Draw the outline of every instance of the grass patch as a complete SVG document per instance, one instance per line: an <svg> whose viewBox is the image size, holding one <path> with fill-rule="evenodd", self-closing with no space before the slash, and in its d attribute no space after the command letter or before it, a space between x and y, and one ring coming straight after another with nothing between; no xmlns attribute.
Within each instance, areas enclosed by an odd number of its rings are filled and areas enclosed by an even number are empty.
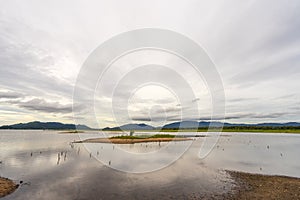
<svg viewBox="0 0 300 200"><path fill-rule="evenodd" d="M176 135L164 134L157 134L153 135L137 135L133 136L125 135L110 137L110 139L140 139L155 138L174 138L175 136Z"/></svg>

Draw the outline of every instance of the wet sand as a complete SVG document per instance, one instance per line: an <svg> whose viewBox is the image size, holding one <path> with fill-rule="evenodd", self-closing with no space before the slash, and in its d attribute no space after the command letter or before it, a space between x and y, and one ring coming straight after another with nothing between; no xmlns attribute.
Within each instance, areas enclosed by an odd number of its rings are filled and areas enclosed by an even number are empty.
<svg viewBox="0 0 300 200"><path fill-rule="evenodd" d="M133 139L129 139L111 138L94 138L92 139L88 139L81 141L77 141L74 143L106 143L123 144L130 144L139 143L156 142L168 142L175 141L173 142L180 141L184 141L193 140L190 138L149 138Z"/></svg>
<svg viewBox="0 0 300 200"><path fill-rule="evenodd" d="M224 199L243 199L272 199L283 200L287 199L291 200L295 199L300 199L300 178L296 178L281 176L273 176L254 174L240 172L230 171L226 171L232 178L234 182L234 186L232 191L224 196Z"/></svg>
<svg viewBox="0 0 300 200"><path fill-rule="evenodd" d="M17 184L16 184L12 181L6 178L4 178L0 177L0 198L5 196L13 192L18 186Z"/></svg>

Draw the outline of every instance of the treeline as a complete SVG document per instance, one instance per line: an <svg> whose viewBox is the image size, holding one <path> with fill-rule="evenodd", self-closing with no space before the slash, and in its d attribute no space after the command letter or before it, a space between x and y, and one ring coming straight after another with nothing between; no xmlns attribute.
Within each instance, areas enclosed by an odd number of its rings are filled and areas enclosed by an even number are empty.
<svg viewBox="0 0 300 200"><path fill-rule="evenodd" d="M290 126L231 126L227 127L223 127L224 130L300 130L300 127Z"/></svg>

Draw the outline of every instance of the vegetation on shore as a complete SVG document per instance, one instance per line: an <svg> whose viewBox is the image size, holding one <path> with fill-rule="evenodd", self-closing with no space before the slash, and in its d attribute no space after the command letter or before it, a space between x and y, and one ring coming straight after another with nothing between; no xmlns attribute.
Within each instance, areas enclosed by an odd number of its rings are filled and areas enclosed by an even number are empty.
<svg viewBox="0 0 300 200"><path fill-rule="evenodd" d="M245 126L239 127L240 126L236 126L232 127L223 127L222 129L218 128L213 128L208 129L208 127L195 129L162 129L159 131L164 132L207 132L207 131L211 132L215 131L230 132L253 132L272 133L300 133L300 127L258 127L248 126L250 127Z"/></svg>
<svg viewBox="0 0 300 200"><path fill-rule="evenodd" d="M135 132L171 132L169 133L176 132L220 132L218 131L225 132L238 132L261 133L296 133L294 134L300 133L300 128L294 128L296 127L290 128L245 128L241 127L235 128L230 127L226 127L222 129L216 128L212 128L208 130L208 128L190 129L167 129L147 130L135 130ZM118 130L112 130L108 132L121 132Z"/></svg>
<svg viewBox="0 0 300 200"><path fill-rule="evenodd" d="M154 135L138 135L132 136L134 135L128 135L116 136L108 138L94 138L88 139L81 141L77 141L74 143L106 143L125 144L143 143L150 142L163 142L180 141L184 141L191 140L191 138L186 137L167 134L156 134Z"/></svg>
<svg viewBox="0 0 300 200"><path fill-rule="evenodd" d="M224 126L223 128L217 127L213 127L207 128L209 127L189 128L160 128L145 130L141 130L137 129L133 131L137 132L220 132L218 131L225 132L243 132L264 133L300 133L300 127L290 126ZM119 132L123 130L121 130L115 129L117 130L108 130L111 132Z"/></svg>

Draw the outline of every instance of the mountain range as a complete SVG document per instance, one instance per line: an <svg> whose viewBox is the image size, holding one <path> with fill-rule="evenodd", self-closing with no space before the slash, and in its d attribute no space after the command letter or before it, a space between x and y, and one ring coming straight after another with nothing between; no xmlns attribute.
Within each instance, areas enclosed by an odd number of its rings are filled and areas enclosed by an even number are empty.
<svg viewBox="0 0 300 200"><path fill-rule="evenodd" d="M166 129L191 129L206 128L210 126L213 127L265 127L277 127L275 128L284 127L300 127L300 123L296 122L280 123L267 123L247 124L240 123L238 124L229 123L225 123L214 121L216 122L203 121L197 122L199 121L183 121L179 122L176 122L167 124L161 127L156 127L145 124L144 123L140 124L129 124L123 125L119 127L115 127L111 128L107 127L103 129L108 131L113 130L145 130Z"/></svg>
<svg viewBox="0 0 300 200"><path fill-rule="evenodd" d="M52 130L73 130L77 129L82 130L90 130L91 128L85 125L66 124L61 123L57 122L43 122L35 121L33 122L25 123L21 123L10 125L5 125L0 127L0 129L36 129L43 130L47 129Z"/></svg>
<svg viewBox="0 0 300 200"><path fill-rule="evenodd" d="M222 127L300 127L300 123L296 122L280 123L264 123L250 124L238 123L240 124L230 123L213 122L203 121L198 122L196 121L183 121L181 122L176 122L165 125L161 128L166 129L181 128L186 129L201 128L205 128L210 126L213 127Z"/></svg>
<svg viewBox="0 0 300 200"><path fill-rule="evenodd" d="M294 127L300 127L300 123L296 122L280 123L267 123L247 124L239 123L241 124L225 123L218 122L200 121L201 122L195 121L183 121L177 122L167 124L161 127L155 127L144 123L136 124L127 124L120 126L110 128L110 127L103 128L102 130L108 131L125 130L146 130L169 129L191 129L206 128L210 126L213 127L221 127L223 124L223 127L271 127L275 128ZM86 125L64 124L59 122L43 122L35 121L33 122L25 123L21 123L10 125L5 125L0 127L0 129L36 129L43 130L47 129L52 130L76 130L74 129L83 130L94 130Z"/></svg>

